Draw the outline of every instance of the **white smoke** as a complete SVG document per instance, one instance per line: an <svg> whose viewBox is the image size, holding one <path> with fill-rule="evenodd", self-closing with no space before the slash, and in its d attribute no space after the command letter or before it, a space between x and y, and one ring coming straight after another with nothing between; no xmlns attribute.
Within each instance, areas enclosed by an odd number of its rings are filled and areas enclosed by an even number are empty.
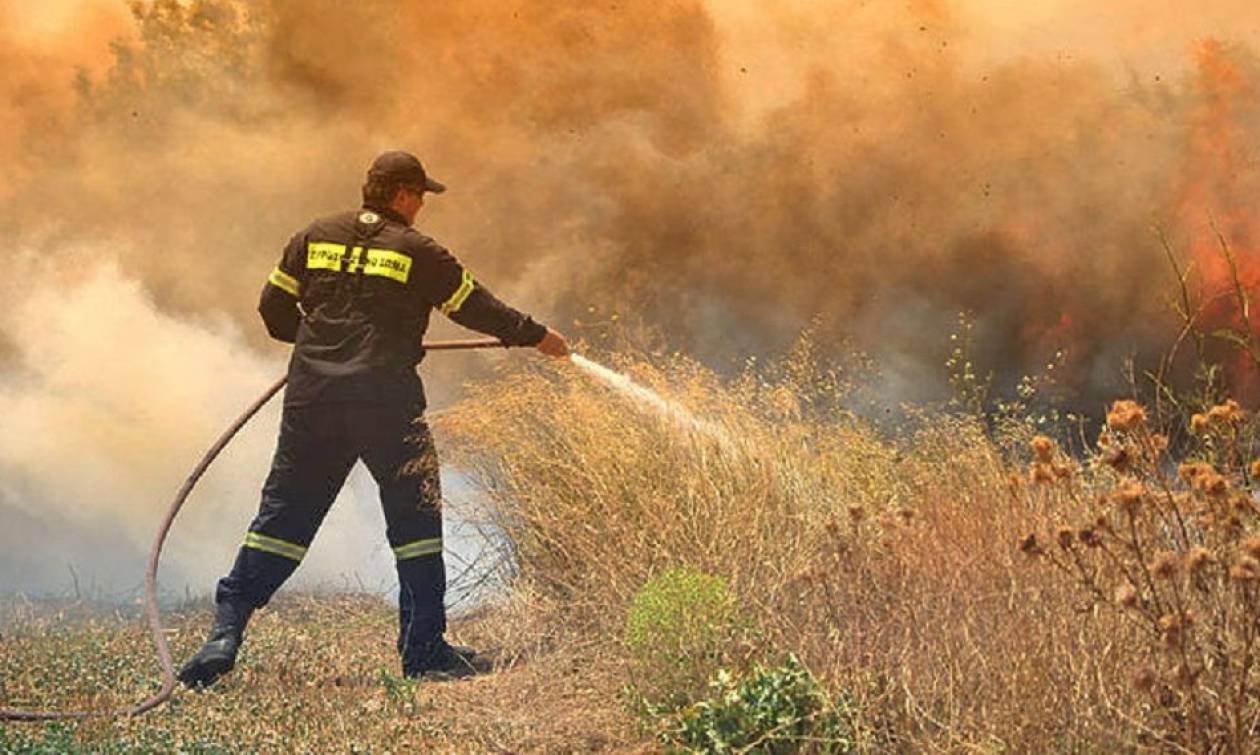
<svg viewBox="0 0 1260 755"><path fill-rule="evenodd" d="M103 260L84 270L62 270L32 262L23 281L38 283L28 290L15 278L0 284L8 304L2 322L10 353L0 374L0 592L67 593L75 588L104 598L135 590L141 583L144 558L160 518L182 481L216 436L284 370L288 348L279 344L264 356L246 347L241 331L225 316L181 319L160 312L140 284L118 270L108 249L80 250L79 258ZM163 559L163 590L205 594L228 568L256 506L274 447L279 411L278 397L238 436L197 487L177 522ZM298 586L385 590L394 583L375 484L357 467L294 581Z"/></svg>

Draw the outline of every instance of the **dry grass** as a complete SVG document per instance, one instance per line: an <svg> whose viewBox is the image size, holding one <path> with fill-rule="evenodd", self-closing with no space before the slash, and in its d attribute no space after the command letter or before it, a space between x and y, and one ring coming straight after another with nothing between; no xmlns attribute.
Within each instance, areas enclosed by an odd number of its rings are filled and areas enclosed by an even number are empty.
<svg viewBox="0 0 1260 755"><path fill-rule="evenodd" d="M514 550L516 574L508 600L456 629L460 639L501 652L501 672L469 683L412 686L394 678L392 607L366 599L288 600L256 622L241 671L210 695L181 694L170 707L142 720L88 723L75 733L83 742L216 742L228 751L495 751L654 750L654 721L636 718L636 697L664 662L623 642L627 610L648 578L681 565L724 578L739 616L724 645L669 668L671 683L693 696L712 672L796 654L855 715L863 752L1255 752L1260 680L1253 661L1257 625L1255 513L1250 494L1253 420L1226 406L1184 423L1199 433L1181 452L1208 466L1178 477L1167 444L1134 404L1114 407L1103 445L1083 460L1070 457L1017 422L994 434L978 420L925 411L893 438L842 409L845 382L802 359L779 367L771 379L750 376L726 383L682 359L651 366L641 359L621 365L707 422L698 430L648 413L564 364L503 374L438 423L446 455L482 482ZM136 624L116 621L58 622L28 615L5 635L1 695L11 703L74 705L132 699L155 683L146 641ZM199 639L205 612L176 622L176 652L188 654ZM119 678L108 698L98 696L103 678ZM1132 484L1144 509L1124 502Z"/></svg>
<svg viewBox="0 0 1260 755"><path fill-rule="evenodd" d="M618 705L606 703L601 690L615 685L618 673L609 654L592 651L587 640L566 634L564 626L538 627L520 610L521 600L508 601L493 615L457 623L454 637L495 651L500 666L495 674L468 681L411 683L400 678L393 643L397 617L391 605L373 597L289 596L255 617L237 670L206 694L178 690L174 701L154 713L134 720L99 720L50 729L16 724L0 724L0 752L62 752L73 745L80 753L413 752L567 752L577 749L628 749L633 725ZM14 606L8 612L0 660L0 695L8 704L62 708L107 707L135 701L156 687L158 675L149 640L137 617L57 609L50 605ZM180 659L193 652L203 638L210 611L197 609L170 616L173 651Z"/></svg>
<svg viewBox="0 0 1260 755"><path fill-rule="evenodd" d="M1096 521L1118 479L1106 460L1116 449L1103 446L1083 464L1054 451L1047 461L1027 466L1046 446L1020 424L1006 429L1002 445L976 420L926 412L899 438L883 438L871 425L835 407L844 385L803 363L785 365L774 380L747 378L723 385L699 367L677 360L656 368L626 364L638 377L722 428L717 435L688 431L643 411L568 369L513 375L487 388L444 426L460 440L461 464L474 469L494 495L517 548L522 583L563 607L564 621L593 637L614 638L622 634L627 604L647 578L675 565L688 565L728 579L748 627L723 655L696 660L709 668L795 652L838 694L857 701L867 751L1106 752L1157 749L1248 751L1260 705L1249 643L1256 630L1256 613L1234 612L1233 676L1237 716L1207 714L1217 689L1203 688L1197 729L1178 699L1131 682L1152 660L1152 639L1130 615L1103 602L1075 569L1056 570L1020 551L1030 532L1053 538L1063 527ZM1171 461L1165 452L1136 462L1129 473L1158 477ZM1197 530L1168 547L1186 553L1207 535ZM1242 452L1235 447L1232 472L1220 466L1235 485ZM1257 524L1249 518L1234 533L1240 538ZM629 668L644 664L622 647ZM1119 558L1142 561L1141 549Z"/></svg>

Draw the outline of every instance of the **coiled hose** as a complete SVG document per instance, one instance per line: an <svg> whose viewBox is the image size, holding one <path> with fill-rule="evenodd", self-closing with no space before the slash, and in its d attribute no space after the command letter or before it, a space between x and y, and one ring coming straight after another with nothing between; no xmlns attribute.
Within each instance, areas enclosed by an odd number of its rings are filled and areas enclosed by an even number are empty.
<svg viewBox="0 0 1260 755"><path fill-rule="evenodd" d="M0 707L0 720L21 721L43 721L83 719L93 717L115 717L140 715L158 707L170 699L176 686L175 670L163 629L157 598L157 575L160 556L167 537L177 515L199 480L223 450L236 435L286 383L287 378L281 378L265 390L225 431L210 448L191 472L173 500L161 522L148 556L145 583L145 610L147 621L156 649L163 676L162 686L154 695L131 707L102 711L65 711L23 710ZM469 339L423 343L425 351L478 349L505 346L499 339Z"/></svg>

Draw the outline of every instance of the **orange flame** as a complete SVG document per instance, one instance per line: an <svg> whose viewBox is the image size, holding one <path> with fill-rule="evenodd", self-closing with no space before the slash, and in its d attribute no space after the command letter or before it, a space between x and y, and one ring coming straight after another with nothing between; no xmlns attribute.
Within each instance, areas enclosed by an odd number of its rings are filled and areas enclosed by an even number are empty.
<svg viewBox="0 0 1260 755"><path fill-rule="evenodd" d="M1260 187L1256 158L1257 139L1248 130L1260 101L1255 73L1243 67L1235 50L1215 40L1205 40L1196 45L1198 104L1187 124L1187 151L1178 204L1178 216L1189 234L1193 261L1203 287L1204 305L1198 325L1207 332L1229 330L1254 340L1260 350L1260 321L1254 313L1248 316L1238 302L1236 282L1250 299L1260 283L1260 228L1257 224L1256 189ZM1225 375L1228 391L1252 404L1260 397L1260 379L1254 359L1239 347L1228 346L1231 351L1225 361ZM1220 236L1226 240L1235 263L1235 272L1222 248Z"/></svg>

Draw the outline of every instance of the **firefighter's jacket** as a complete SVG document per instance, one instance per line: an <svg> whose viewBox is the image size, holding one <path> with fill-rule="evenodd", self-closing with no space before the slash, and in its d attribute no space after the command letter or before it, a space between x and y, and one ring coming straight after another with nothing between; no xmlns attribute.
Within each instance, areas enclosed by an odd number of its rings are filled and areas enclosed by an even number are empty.
<svg viewBox="0 0 1260 755"><path fill-rule="evenodd" d="M422 385L414 367L424 358L420 342L434 308L461 325L498 338L510 346L536 345L545 335L545 327L493 297L444 247L407 225L401 216L385 208L366 207L316 220L290 240L262 292L259 310L272 338L293 343L285 402L289 406L334 402L424 402Z"/></svg>

